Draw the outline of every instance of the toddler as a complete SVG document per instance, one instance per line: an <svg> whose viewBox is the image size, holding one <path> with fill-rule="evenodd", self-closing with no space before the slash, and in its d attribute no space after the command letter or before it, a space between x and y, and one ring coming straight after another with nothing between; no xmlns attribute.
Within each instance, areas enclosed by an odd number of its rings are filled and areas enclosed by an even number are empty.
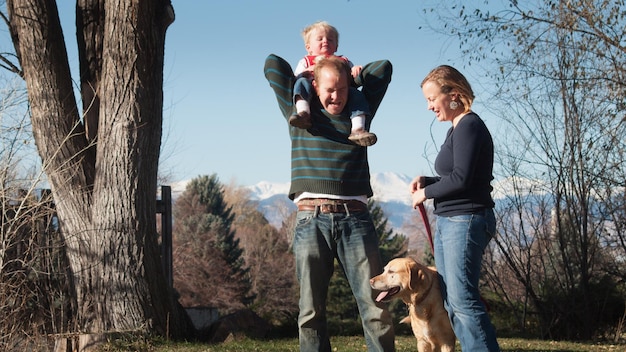
<svg viewBox="0 0 626 352"><path fill-rule="evenodd" d="M313 69L316 62L328 56L335 56L338 46L338 39L339 35L337 29L324 21L319 21L305 28L302 33L308 55L299 61L294 72L297 78L294 87L294 102L296 109L295 114L290 116L289 122L292 126L305 129L312 127L312 122L310 116L310 99L313 93L313 88L311 82ZM377 136L366 129L366 114L369 114L369 107L362 93L355 87L350 87L348 106L351 112L351 133L347 139L360 146L370 146L376 143ZM344 56L338 56L346 62L351 69L353 80L357 78L363 66L356 66Z"/></svg>

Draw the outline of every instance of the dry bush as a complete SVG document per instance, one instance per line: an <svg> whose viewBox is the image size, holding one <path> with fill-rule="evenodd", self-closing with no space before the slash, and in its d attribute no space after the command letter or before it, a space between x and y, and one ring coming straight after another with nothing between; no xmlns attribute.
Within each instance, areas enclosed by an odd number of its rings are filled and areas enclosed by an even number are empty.
<svg viewBox="0 0 626 352"><path fill-rule="evenodd" d="M0 327L0 351L48 350L49 335L66 331L69 323L70 302L66 277L67 263L53 203L50 192L35 188L44 183L41 168L41 163L33 144L23 80L11 81L0 75L0 191L0 208L1 214L0 235Z"/></svg>
<svg viewBox="0 0 626 352"><path fill-rule="evenodd" d="M225 200L232 208L236 216L233 227L244 251L243 256L248 267L252 288L255 297L252 307L256 313L274 324L282 324L286 322L295 321L298 311L298 286L295 274L295 264L293 254L290 247L292 226L287 225L281 230L274 228L257 209L258 203L251 200L249 190L235 185L231 183L225 190ZM291 216L291 221L295 221L295 216ZM284 209L285 214L288 209Z"/></svg>
<svg viewBox="0 0 626 352"><path fill-rule="evenodd" d="M37 195L27 191L15 191L11 189L3 189L0 198L2 209L2 218L0 252L0 314L3 318L0 324L0 350L12 351L26 349L43 350L48 349L46 335L67 331L68 320L71 302L69 298L66 273L67 265L51 198L48 192Z"/></svg>

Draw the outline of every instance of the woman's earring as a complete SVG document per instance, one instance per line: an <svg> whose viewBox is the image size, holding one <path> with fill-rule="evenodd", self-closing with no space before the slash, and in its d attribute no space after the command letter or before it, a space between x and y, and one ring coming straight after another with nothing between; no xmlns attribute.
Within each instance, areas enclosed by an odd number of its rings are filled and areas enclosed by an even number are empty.
<svg viewBox="0 0 626 352"><path fill-rule="evenodd" d="M449 105L450 109L455 110L459 107L459 104L455 101L454 100L449 103Z"/></svg>

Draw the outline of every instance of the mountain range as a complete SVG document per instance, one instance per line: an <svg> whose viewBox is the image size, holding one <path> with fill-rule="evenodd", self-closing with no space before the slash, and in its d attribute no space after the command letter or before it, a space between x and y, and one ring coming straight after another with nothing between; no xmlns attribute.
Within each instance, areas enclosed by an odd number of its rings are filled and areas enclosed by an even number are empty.
<svg viewBox="0 0 626 352"><path fill-rule="evenodd" d="M385 172L372 175L371 182L374 193L373 199L377 201L383 210L389 221L389 225L394 228L398 228L402 227L413 211L411 208L411 201L409 193L409 184L412 179L405 175L389 172ZM287 196L289 189L289 183L274 183L263 181L254 185L246 187L251 191L251 198L259 203L259 209L273 226L280 227L285 214L285 210L296 211L295 205Z"/></svg>
<svg viewBox="0 0 626 352"><path fill-rule="evenodd" d="M388 222L387 227L393 230L393 234L401 234L409 239L409 250L422 251L427 239L422 221L417 211L411 208L411 200L409 192L409 185L412 178L406 175L390 172L385 172L371 175L371 183L374 194L373 198L382 209ZM259 210L273 226L280 228L284 219L296 210L296 206L287 196L289 189L289 183L273 183L264 181L247 187L251 193L251 199L257 201Z"/></svg>
<svg viewBox="0 0 626 352"><path fill-rule="evenodd" d="M371 183L374 193L373 198L382 209L388 221L388 228L392 229L394 233L402 234L409 239L409 248L419 250L426 242L425 228L419 213L417 210L412 209L409 188L412 177L402 174L390 172L372 174ZM277 228L281 227L284 220L296 210L296 205L287 197L290 183L274 183L266 181L262 181L254 185L245 186L250 192L251 200L258 202L258 209L266 218L270 224ZM493 196L496 201L506 197L513 185L510 179L503 182L495 182ZM187 182L182 182L172 186L173 197L183 190ZM539 186L527 184L526 187L538 188ZM426 201L427 209L432 201Z"/></svg>

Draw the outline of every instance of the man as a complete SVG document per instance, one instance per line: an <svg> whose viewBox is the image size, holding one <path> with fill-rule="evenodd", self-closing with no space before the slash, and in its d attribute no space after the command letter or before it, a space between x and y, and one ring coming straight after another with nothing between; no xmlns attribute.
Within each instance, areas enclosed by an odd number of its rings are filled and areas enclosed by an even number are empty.
<svg viewBox="0 0 626 352"><path fill-rule="evenodd" d="M368 280L383 271L378 244L378 237L367 207L367 198L373 195L367 157L367 148L358 146L347 140L350 133L349 112L346 108L351 81L349 68L342 59L328 58L316 64L313 83L318 99L313 99L311 106L312 127L307 130L289 126L289 130L292 143L291 154L291 184L289 197L298 205L297 219L294 231L293 250L295 255L297 276L300 286L300 311L298 319L300 346L300 351L331 351L326 318L326 299L336 257L345 273L357 302L363 325L367 348L371 351L394 351L394 335L391 317L385 306L375 302ZM369 124L384 96L391 78L392 68L390 62L383 60L367 64L354 82L363 86L362 90L370 106L371 115L367 117ZM293 110L292 95L294 76L288 63L278 56L270 55L265 61L265 75L274 91L284 117L287 121Z"/></svg>

